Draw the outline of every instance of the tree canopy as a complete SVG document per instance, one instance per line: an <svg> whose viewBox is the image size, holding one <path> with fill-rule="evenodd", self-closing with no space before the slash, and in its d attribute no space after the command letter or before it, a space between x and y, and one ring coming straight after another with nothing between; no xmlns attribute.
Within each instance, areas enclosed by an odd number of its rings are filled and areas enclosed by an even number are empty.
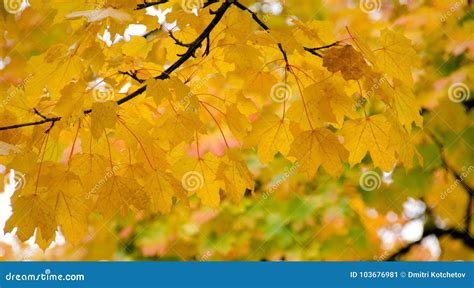
<svg viewBox="0 0 474 288"><path fill-rule="evenodd" d="M72 259L106 259L120 256L136 259L249 259L332 260L473 259L474 235L473 212L474 158L472 101L471 97L474 49L474 19L470 4L463 1L424 1L401 3L397 1L346 1L166 0L154 1L132 0L65 1L49 0L5 0L0 16L0 161L6 184L15 190L11 198L12 212L3 231L14 232L21 242L33 238L43 251L58 249ZM67 243L60 249L53 245L59 231Z"/></svg>

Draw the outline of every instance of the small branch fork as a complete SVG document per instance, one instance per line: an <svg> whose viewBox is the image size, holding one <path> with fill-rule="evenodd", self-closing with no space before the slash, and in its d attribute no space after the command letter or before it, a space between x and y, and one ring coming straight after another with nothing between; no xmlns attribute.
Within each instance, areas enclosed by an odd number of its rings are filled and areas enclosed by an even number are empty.
<svg viewBox="0 0 474 288"><path fill-rule="evenodd" d="M325 49L326 49L330 48L339 44L339 42L337 41L331 44L319 47L313 48L304 47L304 50L318 57L322 58L322 56L318 51Z"/></svg>
<svg viewBox="0 0 474 288"><path fill-rule="evenodd" d="M141 10L145 9L149 7L156 6L162 4L168 3L170 1L168 0L164 0L154 1L148 2L145 0L144 3L137 4L137 8L136 6L135 10ZM214 3L216 3L220 1L218 0L208 0L203 6L202 8L205 8Z"/></svg>
<svg viewBox="0 0 474 288"><path fill-rule="evenodd" d="M137 8L136 6L135 10L140 10L145 9L149 7L158 5L163 4L169 2L169 0L163 0L148 2L145 0L144 3L137 4Z"/></svg>

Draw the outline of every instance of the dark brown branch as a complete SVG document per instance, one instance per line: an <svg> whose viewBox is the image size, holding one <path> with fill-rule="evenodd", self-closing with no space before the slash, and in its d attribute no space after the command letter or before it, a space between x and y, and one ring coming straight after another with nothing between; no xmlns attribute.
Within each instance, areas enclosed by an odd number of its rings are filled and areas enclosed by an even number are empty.
<svg viewBox="0 0 474 288"><path fill-rule="evenodd" d="M263 29L268 32L269 32L270 29L269 28L263 21L259 19L258 15L254 12L250 10L250 9L239 2L238 1L234 1L234 5L240 9L248 12L252 15L253 20Z"/></svg>
<svg viewBox="0 0 474 288"><path fill-rule="evenodd" d="M209 55L210 51L210 37L209 35L206 39L206 48L203 54L202 53L202 57L204 57L208 55Z"/></svg>
<svg viewBox="0 0 474 288"><path fill-rule="evenodd" d="M129 71L119 71L120 74L129 76L130 77L136 81L143 84L144 80L138 78L137 74L135 73L137 72Z"/></svg>
<svg viewBox="0 0 474 288"><path fill-rule="evenodd" d="M137 8L136 6L135 10L140 10L145 9L152 6L163 4L169 2L169 0L160 0L158 1L154 1L150 2L144 1L144 3L137 4Z"/></svg>
<svg viewBox="0 0 474 288"><path fill-rule="evenodd" d="M163 72L159 75L155 77L155 79L162 80L168 79L172 73L176 70L190 58L194 55L196 50L202 45L202 42L209 38L211 33L220 21L226 12L232 4L232 0L226 0L217 10L213 19L210 23L198 37L190 45L185 53L174 63ZM2 127L0 127L0 131L20 128L30 126L40 125L46 123L54 123L62 119L62 117L55 117L53 118L48 118L38 121ZM142 94L146 91L147 86L145 85L136 90L130 94L118 100L116 104L121 105L133 99ZM93 109L84 110L84 114L86 115L91 113ZM148 4L151 4L151 2L144 2Z"/></svg>
<svg viewBox="0 0 474 288"><path fill-rule="evenodd" d="M288 70L289 64L289 63L286 51L283 48L282 44L280 43L278 43L278 47L284 58L285 64L286 62L286 67Z"/></svg>
<svg viewBox="0 0 474 288"><path fill-rule="evenodd" d="M148 40L150 37L151 36L157 32L161 30L161 28L156 28L148 32L141 37L143 37Z"/></svg>
<svg viewBox="0 0 474 288"><path fill-rule="evenodd" d="M33 108L34 113L39 116L45 120L48 119L48 118L41 113L35 108Z"/></svg>
<svg viewBox="0 0 474 288"><path fill-rule="evenodd" d="M322 58L322 55L317 52L316 52L315 48L310 48L304 47L304 50L318 57Z"/></svg>
<svg viewBox="0 0 474 288"><path fill-rule="evenodd" d="M228 9L232 4L232 0L228 0L220 6L211 22L198 37L196 40L191 43L187 50L185 54L181 57L167 69L162 73L154 79L164 80L170 77L168 76L177 69L190 58L194 55L196 50L202 45L202 42L208 38L210 34L220 21ZM118 106L125 103L141 94L147 90L145 85L131 94L117 101Z"/></svg>
<svg viewBox="0 0 474 288"><path fill-rule="evenodd" d="M446 159L443 153L444 147L443 143L429 130L425 128L425 132L429 135L433 142L437 145L440 150L441 155L441 159L443 168L449 172L458 180L460 184L470 195L474 195L474 189L467 184L463 179L459 173L447 163Z"/></svg>
<svg viewBox="0 0 474 288"><path fill-rule="evenodd" d="M136 6L135 10L140 10L145 9L149 7L158 5L162 4L167 3L170 1L168 0L160 0L158 1L154 1L150 2L144 1L144 3L137 4L137 8ZM219 0L209 0L205 3L204 3L202 8L205 8L211 5L211 4L219 2Z"/></svg>
<svg viewBox="0 0 474 288"><path fill-rule="evenodd" d="M304 50L318 57L322 58L322 55L317 52L317 51L333 47L334 46L338 45L339 42L337 41L331 44L319 47L314 48L304 47Z"/></svg>
<svg viewBox="0 0 474 288"><path fill-rule="evenodd" d="M8 130L26 127L31 126L40 125L46 123L53 123L61 120L61 117L56 117L52 118L48 118L38 121L20 124L12 125L10 126L0 127L0 131Z"/></svg>
<svg viewBox="0 0 474 288"><path fill-rule="evenodd" d="M465 226L466 233L469 234L470 230L471 223L472 217L472 208L474 193L474 189L468 185L461 175L453 168L449 165L443 153L444 151L444 145L429 129L425 129L426 134L432 139L433 143L435 143L440 151L441 157L441 161L443 168L454 176L457 184L458 182L468 194L468 201L466 209Z"/></svg>
<svg viewBox="0 0 474 288"><path fill-rule="evenodd" d="M190 47L192 43L187 44L185 43L184 43L175 37L172 31L169 31L169 36L174 40L176 45L189 48Z"/></svg>
<svg viewBox="0 0 474 288"><path fill-rule="evenodd" d="M396 261L402 256L408 253L414 246L418 245L428 236L433 235L439 238L443 236L449 236L454 239L458 239L463 241L465 245L470 246L468 247L474 248L474 238L470 237L470 235L464 232L460 231L456 229L447 229L433 228L424 230L422 237L417 241L410 243L399 250L386 259L389 261Z"/></svg>
<svg viewBox="0 0 474 288"><path fill-rule="evenodd" d="M457 171L448 164L444 154L444 144L428 129L424 129L425 133L431 138L440 151L441 157L441 164L443 168L454 176L456 180L464 189L468 194L468 201L466 209L466 214L464 226L465 226L464 232L454 228L446 229L436 228L438 227L426 229L427 227L424 228L424 232L420 240L411 243L400 249L388 258L386 259L389 261L394 261L409 252L413 246L420 244L423 239L430 235L433 235L437 237L446 236L450 236L454 239L460 239L469 247L474 248L474 238L470 234L470 227L472 215L472 208L474 193L473 189L468 185ZM431 210L428 210L428 214L432 219L432 214Z"/></svg>

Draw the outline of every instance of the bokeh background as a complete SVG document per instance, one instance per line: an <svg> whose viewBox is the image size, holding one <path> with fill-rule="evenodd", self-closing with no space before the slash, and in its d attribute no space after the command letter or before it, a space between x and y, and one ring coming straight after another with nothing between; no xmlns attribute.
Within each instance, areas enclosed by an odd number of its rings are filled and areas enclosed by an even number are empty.
<svg viewBox="0 0 474 288"><path fill-rule="evenodd" d="M420 59L415 72L415 96L423 109L424 127L413 132L412 139L424 160L408 172L398 167L389 173L374 169L368 160L351 170L348 166L339 180L323 174L309 182L297 173L298 167L281 157L264 166L250 153L246 160L252 173L257 176L256 191L245 196L240 205L224 202L219 209L202 208L196 198L190 200L190 206L177 204L171 214L150 216L132 212L128 217L117 217L105 222L98 216L92 218L89 236L78 247L67 243L59 231L55 242L44 252L32 242L20 243L14 233L3 233L4 225L11 213L10 200L15 182L14 175L0 164L0 172L7 185L0 195L0 260L189 260L198 261L231 260L271 261L286 260L360 260L377 261L400 260L474 260L474 232L472 196L474 184L474 136L472 100L474 69L474 14L471 3L465 0L400 1L313 0L252 1L252 9L259 12L269 26L286 25L288 18L295 17L303 21L315 20L332 22L336 38L343 37L346 27L356 27L361 35L376 35L382 29L388 27L400 31L412 41ZM12 79L22 77L21 69L29 57L63 36L64 26L45 32L37 22L38 17L25 1L16 21L22 21L21 31L6 31L6 26L0 27L3 36L8 32L8 38L0 38L0 91L8 90ZM23 57L7 54L8 47L15 44L28 29L28 40L18 46ZM145 33L146 27L134 24L121 32L124 38ZM148 13L156 18L156 23L167 24L166 11L151 6ZM110 35L103 34L103 41L111 42ZM2 10L2 16L5 20L8 12Z"/></svg>

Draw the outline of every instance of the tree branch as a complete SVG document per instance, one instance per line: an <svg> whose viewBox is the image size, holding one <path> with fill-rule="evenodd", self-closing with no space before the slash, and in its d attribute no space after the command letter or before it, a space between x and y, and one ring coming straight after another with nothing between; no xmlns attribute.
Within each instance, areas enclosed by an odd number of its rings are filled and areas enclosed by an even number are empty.
<svg viewBox="0 0 474 288"><path fill-rule="evenodd" d="M330 48L334 46L338 45L339 42L337 41L331 44L319 47L314 48L304 47L304 50L318 57L322 58L322 55L317 52L318 51L324 49Z"/></svg>
<svg viewBox="0 0 474 288"><path fill-rule="evenodd" d="M46 123L53 123L61 120L61 117L55 117L53 118L48 118L38 121L31 122L20 124L11 125L11 126L0 127L0 131L8 130L26 127L31 126L40 125Z"/></svg>
<svg viewBox="0 0 474 288"><path fill-rule="evenodd" d="M455 178L457 183L463 187L468 194L468 201L466 209L465 226L464 232L454 228L446 229L436 228L430 228L424 227L424 231L420 240L413 242L403 247L386 259L389 261L394 261L409 252L413 246L420 244L423 239L430 235L433 235L437 237L446 236L450 236L454 239L458 239L463 240L464 244L474 249L474 238L470 234L470 225L472 217L472 208L474 193L473 188L468 185L457 171L449 165L445 156L443 153L445 149L443 143L426 127L425 132L431 139L433 141L440 151L441 157L441 164L445 170L452 174ZM429 214L431 214L431 210L429 210Z"/></svg>
<svg viewBox="0 0 474 288"><path fill-rule="evenodd" d="M454 239L458 239L463 240L464 244L474 249L474 238L470 237L470 235L466 233L453 228L449 229L431 228L433 229L428 229L424 230L422 237L418 241L412 242L400 249L389 257L388 256L387 261L396 261L402 256L408 253L411 249L413 247L420 244L427 236L433 235L439 238L443 236L450 236Z"/></svg>
<svg viewBox="0 0 474 288"><path fill-rule="evenodd" d="M211 22L198 37L196 40L189 44L188 50L174 63L167 69L162 73L154 79L161 80L169 79L169 75L177 69L190 58L194 55L195 51L202 45L202 42L208 38L210 34L220 21L228 9L232 4L232 0L227 0L220 6ZM125 103L141 94L147 90L145 85L131 94L117 101L118 106Z"/></svg>
<svg viewBox="0 0 474 288"><path fill-rule="evenodd" d="M152 6L163 4L169 2L169 0L162 0L150 2L148 2L145 0L144 3L137 4L137 8L136 6L135 10L140 10L145 9Z"/></svg>
<svg viewBox="0 0 474 288"><path fill-rule="evenodd" d="M234 1L234 5L240 9L248 12L252 15L253 20L261 27L266 31L269 32L270 29L269 28L263 21L259 19L258 15L254 12L250 10L250 9L239 2L238 1Z"/></svg>
<svg viewBox="0 0 474 288"><path fill-rule="evenodd" d="M137 8L136 6L135 10L140 10L145 9L149 7L158 5L162 4L167 3L170 1L168 0L163 0L148 2L145 0L144 3L137 4ZM205 3L204 3L202 8L205 8L211 5L211 4L219 2L219 0L209 0Z"/></svg>
<svg viewBox="0 0 474 288"><path fill-rule="evenodd" d="M211 33L221 20L226 12L232 4L234 0L226 0L217 10L214 17L208 26L204 30L189 46L186 52L174 63L158 76L153 79L162 80L168 79L172 73L176 70L190 58L194 55L196 50L201 46L203 41L209 39ZM30 126L40 125L46 123L54 123L61 120L63 117L56 117L52 118L46 118L40 121L25 123L2 127L0 127L0 131L20 128ZM117 105L121 105L129 101L142 94L146 91L147 86L145 85L117 101ZM84 115L90 114L93 109L88 109L83 111ZM211 4L218 1L207 1ZM151 2L145 2L148 5L153 3ZM208 51L207 47L205 55Z"/></svg>
<svg viewBox="0 0 474 288"><path fill-rule="evenodd" d="M433 143L435 143L440 151L441 157L441 161L443 168L454 176L457 184L458 182L468 194L468 201L466 209L465 226L466 233L469 235L470 231L470 225L472 218L472 208L474 193L474 189L467 184L465 180L454 168L449 165L445 156L443 153L445 149L443 144L429 129L425 129L426 134L432 139Z"/></svg>

